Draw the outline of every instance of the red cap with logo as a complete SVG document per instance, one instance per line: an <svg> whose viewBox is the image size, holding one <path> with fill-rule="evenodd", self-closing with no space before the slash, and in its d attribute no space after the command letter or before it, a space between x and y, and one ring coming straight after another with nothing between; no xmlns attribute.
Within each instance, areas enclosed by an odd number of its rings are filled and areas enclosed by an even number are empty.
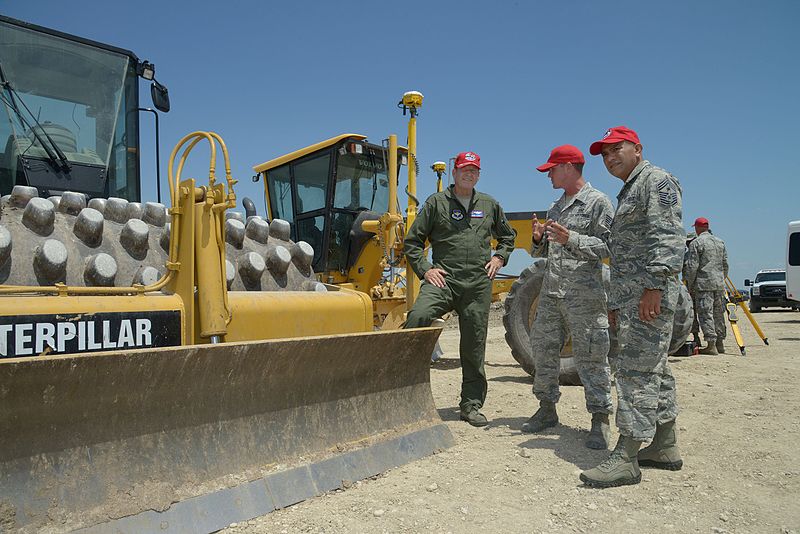
<svg viewBox="0 0 800 534"><path fill-rule="evenodd" d="M559 164L564 163L585 163L585 159L583 153L576 147L572 145L562 145L553 149L547 162L537 167L537 170L541 172L545 172Z"/></svg>
<svg viewBox="0 0 800 534"><path fill-rule="evenodd" d="M459 169L470 165L474 166L480 169L480 159L479 155L473 152L462 152L457 155L455 161L455 168Z"/></svg>
<svg viewBox="0 0 800 534"><path fill-rule="evenodd" d="M709 224L708 218L700 217L695 220L694 225L695 226L708 226Z"/></svg>
<svg viewBox="0 0 800 534"><path fill-rule="evenodd" d="M623 141L629 141L635 144L640 144L639 137L635 131L625 126L619 126L608 129L602 139L591 144L590 149L590 155L598 155L602 152L603 144L614 144Z"/></svg>

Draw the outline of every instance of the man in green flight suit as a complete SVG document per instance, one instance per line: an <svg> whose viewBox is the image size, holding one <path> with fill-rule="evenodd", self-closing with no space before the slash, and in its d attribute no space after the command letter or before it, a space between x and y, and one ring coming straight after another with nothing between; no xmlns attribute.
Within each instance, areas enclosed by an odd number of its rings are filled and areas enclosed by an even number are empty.
<svg viewBox="0 0 800 534"><path fill-rule="evenodd" d="M446 190L430 195L406 236L404 251L409 264L422 282L419 294L405 324L405 328L426 327L435 319L452 310L458 312L460 335L460 358L462 370L461 419L474 426L485 426L488 420L480 411L486 398L487 384L484 368L485 349L492 282L499 269L506 264L514 248L515 232L509 224L499 203L491 196L474 190L480 176L480 158L475 152L462 152L456 157L453 174L455 183ZM426 239L432 245L432 262L427 259L424 250ZM497 250L492 254L491 237L497 238Z"/></svg>

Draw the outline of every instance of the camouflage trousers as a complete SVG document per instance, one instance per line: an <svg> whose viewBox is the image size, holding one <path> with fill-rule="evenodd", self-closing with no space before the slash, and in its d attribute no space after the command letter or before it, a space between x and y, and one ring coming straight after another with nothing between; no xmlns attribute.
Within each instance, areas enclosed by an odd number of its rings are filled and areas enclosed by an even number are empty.
<svg viewBox="0 0 800 534"><path fill-rule="evenodd" d="M698 322L699 326L702 330L704 338L707 342L726 339L725 291L697 291L695 294L695 304Z"/></svg>
<svg viewBox="0 0 800 534"><path fill-rule="evenodd" d="M693 309L693 321L692 325L691 332L693 336L698 337L700 332L700 328L697 315L697 293L693 291L690 291L692 301Z"/></svg>
<svg viewBox="0 0 800 534"><path fill-rule="evenodd" d="M675 380L667 360L679 287L676 280L669 282L662 294L661 313L652 323L642 322L638 317L639 299L633 299L621 305L617 313L617 337L619 354L615 363L616 370L615 374L618 402L616 421L620 434L630 437L638 441L650 441L654 437L657 423L664 423L674 420L678 414Z"/></svg>
<svg viewBox="0 0 800 534"><path fill-rule="evenodd" d="M609 341L606 304L605 299L587 299L583 297L568 296L564 298L542 296L539 300L531 333L531 342L535 368L533 391L537 399L555 403L560 399L559 380L561 350L568 335L572 335L572 350L578 372L584 387L587 412L612 414L610 374L608 359Z"/></svg>

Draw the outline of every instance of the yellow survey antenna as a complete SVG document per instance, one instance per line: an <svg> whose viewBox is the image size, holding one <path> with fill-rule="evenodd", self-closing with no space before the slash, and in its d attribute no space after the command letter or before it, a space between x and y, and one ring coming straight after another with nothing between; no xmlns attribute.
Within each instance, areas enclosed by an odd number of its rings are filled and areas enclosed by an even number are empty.
<svg viewBox="0 0 800 534"><path fill-rule="evenodd" d="M416 178L419 167L417 158L416 135L416 117L421 106L424 98L421 92L415 91L409 91L404 94L398 106L402 109L404 116L408 110L410 114L408 126L408 184L407 188L408 200L406 231L407 233L416 218L418 202L416 196ZM407 307L410 311L419 289L419 281L412 269L407 268L406 288Z"/></svg>
<svg viewBox="0 0 800 534"><path fill-rule="evenodd" d="M443 175L447 173L447 164L442 161L437 161L432 164L431 168L437 175L437 192L441 192L443 189L442 179Z"/></svg>

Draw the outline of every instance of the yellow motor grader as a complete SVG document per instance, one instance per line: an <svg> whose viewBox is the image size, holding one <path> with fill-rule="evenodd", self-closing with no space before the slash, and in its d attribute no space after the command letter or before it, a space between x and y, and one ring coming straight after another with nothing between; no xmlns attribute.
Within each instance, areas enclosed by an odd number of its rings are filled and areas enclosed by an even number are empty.
<svg viewBox="0 0 800 534"><path fill-rule="evenodd" d="M195 131L176 144L169 161L169 207L156 202L139 203L138 78L152 79L155 107L167 111L166 88L154 81L154 67L130 52L0 16L3 122L0 161L0 430L0 531L208 532L368 477L451 445L454 440L434 408L429 382L429 360L439 329L373 332L373 304L364 293L318 281L312 271L316 251L307 241L292 238L291 224L279 218L229 216L237 201L228 152L219 135ZM197 143L211 146L208 182L181 178L186 160ZM224 181L216 182L216 158L224 159Z"/></svg>
<svg viewBox="0 0 800 534"><path fill-rule="evenodd" d="M408 148L397 145L397 136L390 136L379 144L370 142L364 134L344 133L252 167L257 174L252 179L263 182L267 218L276 217L290 221L292 239L310 242L316 251L311 265L320 281L368 294L372 300L375 328L394 329L400 326L418 291L419 281L407 267L403 253L404 235L416 216L419 201L415 195L419 168L416 156L416 116L422 104L422 95L416 91L404 94L399 106L411 113L408 128ZM507 213L510 224L517 231L516 246L529 251L532 237L531 222L532 212ZM408 177L406 188L407 206L401 206L399 167L407 163ZM495 279L492 292L496 296L509 290L516 276ZM441 192L446 163L438 162L432 167L438 176L437 189Z"/></svg>

